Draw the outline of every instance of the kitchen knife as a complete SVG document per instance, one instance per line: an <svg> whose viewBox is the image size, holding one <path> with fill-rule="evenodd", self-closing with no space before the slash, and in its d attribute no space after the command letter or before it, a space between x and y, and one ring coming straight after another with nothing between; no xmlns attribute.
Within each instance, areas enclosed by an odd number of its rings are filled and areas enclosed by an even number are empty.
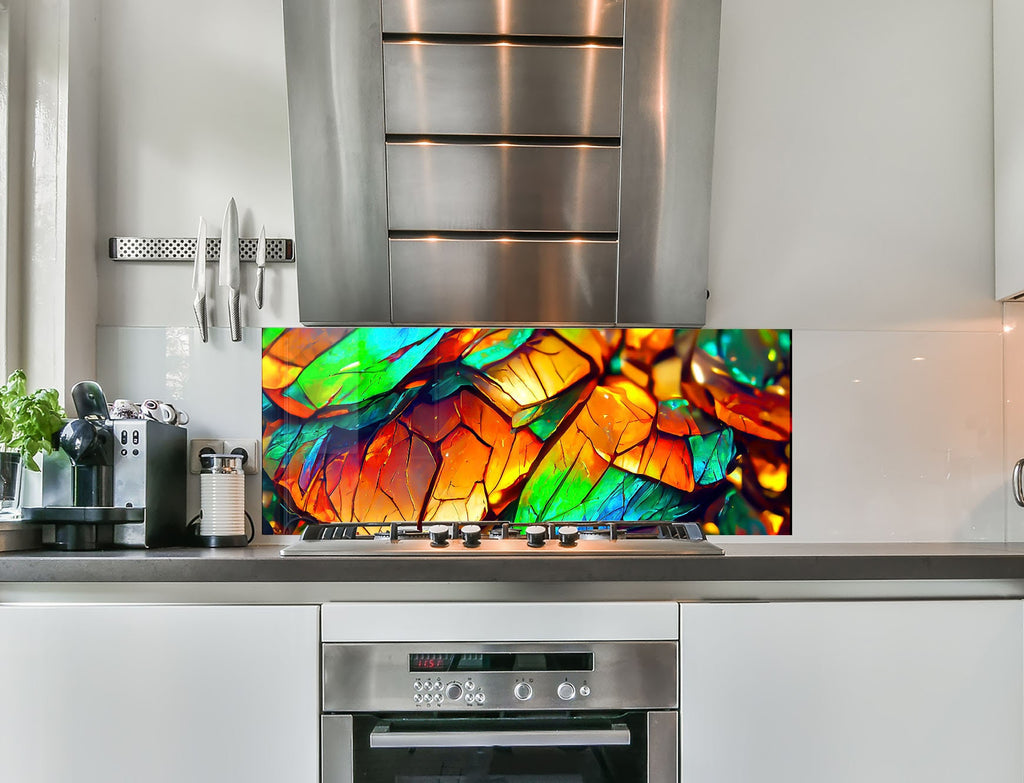
<svg viewBox="0 0 1024 783"><path fill-rule="evenodd" d="M237 342L241 340L240 313L240 288L238 218L235 200L231 198L228 203L223 223L219 263L219 285L229 288L229 302L228 309L231 340Z"/></svg>
<svg viewBox="0 0 1024 783"><path fill-rule="evenodd" d="M262 309L263 303L265 266L266 260L266 237L265 226L261 226L260 234L258 238L255 261L256 265L256 284L254 294L254 301L257 309Z"/></svg>
<svg viewBox="0 0 1024 783"><path fill-rule="evenodd" d="M200 218L197 240L197 246L194 264L192 285L195 295L193 305L201 338L204 343L208 341L208 328L206 298L206 243L207 227L205 218Z"/></svg>

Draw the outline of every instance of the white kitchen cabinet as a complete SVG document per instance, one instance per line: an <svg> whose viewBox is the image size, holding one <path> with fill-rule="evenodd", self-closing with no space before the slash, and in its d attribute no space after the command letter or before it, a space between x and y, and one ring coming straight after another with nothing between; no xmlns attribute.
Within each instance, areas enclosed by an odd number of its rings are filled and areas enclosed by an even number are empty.
<svg viewBox="0 0 1024 783"><path fill-rule="evenodd" d="M1024 220L1020 219L1024 211L1024 0L993 0L993 75L994 167L995 294L997 299L1014 298L1024 292Z"/></svg>
<svg viewBox="0 0 1024 783"><path fill-rule="evenodd" d="M226 783L233 780L248 783L315 783L318 779L318 607L292 606L38 605L0 607L0 779L14 783Z"/></svg>
<svg viewBox="0 0 1024 783"><path fill-rule="evenodd" d="M681 606L681 707L683 783L935 783L955 782L1020 783L1024 769L1022 758L1022 684L1024 624L1021 601L959 601L703 604Z"/></svg>

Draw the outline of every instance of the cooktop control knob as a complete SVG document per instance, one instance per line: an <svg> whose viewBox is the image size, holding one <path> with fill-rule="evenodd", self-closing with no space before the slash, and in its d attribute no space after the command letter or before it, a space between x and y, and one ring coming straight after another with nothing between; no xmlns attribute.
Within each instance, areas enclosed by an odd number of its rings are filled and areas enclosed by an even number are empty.
<svg viewBox="0 0 1024 783"><path fill-rule="evenodd" d="M513 692L516 699L520 701L527 701L533 696L533 690L529 683L523 682L519 682L514 687Z"/></svg>
<svg viewBox="0 0 1024 783"><path fill-rule="evenodd" d="M557 687L556 691L558 698L564 701L569 701L575 698L576 694L576 690L573 684L569 682L562 682Z"/></svg>
<svg viewBox="0 0 1024 783"><path fill-rule="evenodd" d="M461 531L464 546L470 548L476 547L480 545L481 535L481 526L473 524L463 525Z"/></svg>
<svg viewBox="0 0 1024 783"><path fill-rule="evenodd" d="M527 540L528 547L542 547L547 537L547 530L545 526L539 525L533 525L526 528L525 532Z"/></svg>
<svg viewBox="0 0 1024 783"><path fill-rule="evenodd" d="M568 547L575 546L577 541L579 538L579 532L576 526L567 525L558 528L558 536L560 545Z"/></svg>
<svg viewBox="0 0 1024 783"><path fill-rule="evenodd" d="M431 547L444 547L448 545L449 529L448 525L438 524L429 527L428 532L430 540Z"/></svg>
<svg viewBox="0 0 1024 783"><path fill-rule="evenodd" d="M445 691L445 697L450 701L458 701L463 696L463 689L460 683L456 682L451 682L447 684Z"/></svg>

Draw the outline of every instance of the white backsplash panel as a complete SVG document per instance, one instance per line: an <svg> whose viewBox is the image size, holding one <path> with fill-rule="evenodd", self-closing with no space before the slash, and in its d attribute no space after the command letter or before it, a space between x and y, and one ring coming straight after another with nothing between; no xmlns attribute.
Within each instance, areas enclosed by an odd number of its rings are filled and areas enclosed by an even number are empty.
<svg viewBox="0 0 1024 783"><path fill-rule="evenodd" d="M1015 329L1006 333L1007 384L1021 390L1021 394L1007 393L1007 452L1003 451L1003 335L999 333L794 331L793 338L793 530L790 541L876 542L1003 541L1009 513L1009 540L1024 540L1024 510L1012 505L1008 490L1009 468L1024 452L1013 451L1013 442L1024 443L1024 405L1014 404L1024 397L1024 341ZM211 342L202 345L194 328L101 327L97 330L99 379L110 399L161 397L190 413L189 437L259 437L261 424L260 330L244 329L242 343L230 343L227 328L211 328ZM247 508L256 521L260 515L259 476L247 477ZM188 513L198 513L198 480L190 476ZM1009 314L1024 315L1024 304L1006 306ZM760 537L768 547L775 537ZM1013 373L1015 355L1021 371Z"/></svg>
<svg viewBox="0 0 1024 783"><path fill-rule="evenodd" d="M166 401L189 413L188 438L238 438L259 439L261 425L260 328L243 328L241 342L231 342L229 328L209 328L209 343L202 343L196 327L98 327L97 332L97 378L109 400L123 398L135 401L150 398ZM256 524L259 541L260 495L260 476L246 476L246 509ZM199 512L198 476L189 476L187 509L190 517Z"/></svg>
<svg viewBox="0 0 1024 783"><path fill-rule="evenodd" d="M795 539L811 541L879 542L1002 541L1004 536L1006 472L1003 468L1001 380L1002 340L1000 333L794 331L794 401L793 483Z"/></svg>

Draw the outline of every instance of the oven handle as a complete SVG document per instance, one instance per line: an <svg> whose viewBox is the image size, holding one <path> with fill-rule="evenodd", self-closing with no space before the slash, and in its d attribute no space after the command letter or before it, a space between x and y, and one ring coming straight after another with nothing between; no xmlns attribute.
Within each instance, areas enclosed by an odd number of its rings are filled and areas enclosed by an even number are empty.
<svg viewBox="0 0 1024 783"><path fill-rule="evenodd" d="M369 743L371 748L381 748L526 747L595 746L628 745L632 742L629 728L623 724L614 724L608 729L562 729L550 731L531 730L483 731L410 731L392 732L388 724L379 724L370 732Z"/></svg>

